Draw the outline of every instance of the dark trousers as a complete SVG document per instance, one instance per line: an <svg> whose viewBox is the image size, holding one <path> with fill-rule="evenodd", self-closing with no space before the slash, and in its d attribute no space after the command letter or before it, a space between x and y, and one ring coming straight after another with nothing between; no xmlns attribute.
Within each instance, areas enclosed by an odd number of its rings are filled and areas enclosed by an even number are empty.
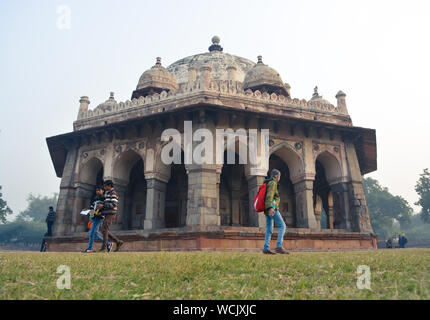
<svg viewBox="0 0 430 320"><path fill-rule="evenodd" d="M52 228L53 222L47 222L47 228L48 230L46 235L48 236L52 236Z"/></svg>
<svg viewBox="0 0 430 320"><path fill-rule="evenodd" d="M117 243L117 245L120 241L120 239L115 236L111 233L109 231L110 226L115 219L116 219L117 214L108 214L110 215L106 215L101 228L101 232L103 236L103 243L101 249L102 250L106 249L107 245L108 239Z"/></svg>

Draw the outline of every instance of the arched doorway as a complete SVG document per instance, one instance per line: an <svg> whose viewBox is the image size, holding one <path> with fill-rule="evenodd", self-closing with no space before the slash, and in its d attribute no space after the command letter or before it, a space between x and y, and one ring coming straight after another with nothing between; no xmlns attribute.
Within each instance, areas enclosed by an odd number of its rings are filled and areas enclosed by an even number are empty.
<svg viewBox="0 0 430 320"><path fill-rule="evenodd" d="M181 164L172 164L170 170L171 168L170 178L166 188L165 211L165 227L170 228L183 227L186 223L187 204L188 194L188 178L184 164L184 154L182 151Z"/></svg>
<svg viewBox="0 0 430 320"><path fill-rule="evenodd" d="M127 187L126 204L126 214L129 218L127 228L130 229L144 229L144 222L146 214L146 199L147 189L146 182L144 174L143 161L141 158L132 168L130 174L129 182Z"/></svg>
<svg viewBox="0 0 430 320"><path fill-rule="evenodd" d="M290 176L290 172L288 166L280 157L275 154L272 154L269 159L269 169L268 176L273 169L278 169L281 173L281 179L278 184L278 190L281 200L279 209L281 214L287 227L291 228L296 226L296 206L293 185Z"/></svg>
<svg viewBox="0 0 430 320"><path fill-rule="evenodd" d="M87 161L82 164L79 173L79 182L77 187L78 191L77 194L80 195L75 198L75 205L73 217L72 222L72 229L75 228L75 231L83 231L87 230L88 216L85 216L78 213L85 208L89 208L92 200L95 196L95 189L97 185L102 185L103 181L103 177L104 169L103 164L101 160L95 157L93 157Z"/></svg>
<svg viewBox="0 0 430 320"><path fill-rule="evenodd" d="M115 163L113 173L115 189L119 196L117 224L122 224L121 229L143 229L146 212L146 195L147 189L146 180L144 174L144 163L142 158L135 150L128 150L120 155Z"/></svg>
<svg viewBox="0 0 430 320"><path fill-rule="evenodd" d="M315 166L316 173L313 188L315 213L321 229L325 229L344 228L344 216L341 211L346 209L342 207L340 196L341 196L337 191L333 190L333 184L339 181L341 177L341 169L338 161L331 153L324 151L316 157Z"/></svg>
<svg viewBox="0 0 430 320"><path fill-rule="evenodd" d="M220 176L219 195L219 211L221 219L221 225L230 226L249 226L250 222L249 215L249 197L248 182L245 173L245 167L243 164L239 164L239 156L235 152L235 164L227 164L227 152L224 152L224 162Z"/></svg>
<svg viewBox="0 0 430 320"><path fill-rule="evenodd" d="M103 163L99 159L94 157L89 160L85 163L80 171L80 182L83 183L95 186L103 183Z"/></svg>
<svg viewBox="0 0 430 320"><path fill-rule="evenodd" d="M321 162L317 159L315 164L316 172L314 183L313 192L314 207L315 213L319 228L324 229L329 229L330 227L329 223L330 219L328 215L328 195L331 191L330 185L328 184L324 167Z"/></svg>

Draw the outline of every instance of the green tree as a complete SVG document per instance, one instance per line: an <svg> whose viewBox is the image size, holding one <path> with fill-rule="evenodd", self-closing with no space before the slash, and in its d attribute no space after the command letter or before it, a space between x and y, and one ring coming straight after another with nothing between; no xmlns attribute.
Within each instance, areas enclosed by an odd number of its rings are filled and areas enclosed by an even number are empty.
<svg viewBox="0 0 430 320"><path fill-rule="evenodd" d="M20 212L17 218L19 220L45 222L48 211L49 206L53 206L55 208L57 201L57 193L55 193L50 197L45 196L43 197L39 196L41 195L35 196L31 193L27 198L27 203L28 203L27 207L24 211Z"/></svg>
<svg viewBox="0 0 430 320"><path fill-rule="evenodd" d="M11 214L12 214L12 210L7 206L7 202L2 199L2 195L1 191L2 187L0 185L0 221L1 223L5 223L6 221L6 215Z"/></svg>
<svg viewBox="0 0 430 320"><path fill-rule="evenodd" d="M363 182L372 225L374 232L378 234L380 239L386 239L395 230L394 222L396 219L399 223L401 228L404 229L410 225L413 210L405 199L400 196L395 196L390 193L387 188L380 185L378 181L369 177L364 179Z"/></svg>
<svg viewBox="0 0 430 320"><path fill-rule="evenodd" d="M419 194L419 200L414 204L420 206L421 208L420 216L422 220L427 223L430 223L430 173L427 167L420 176L415 187L415 191Z"/></svg>
<svg viewBox="0 0 430 320"><path fill-rule="evenodd" d="M46 231L46 224L41 222L31 221L16 220L16 221L5 223L7 224L0 225L0 243L22 243L26 244L35 243L40 243L43 236Z"/></svg>

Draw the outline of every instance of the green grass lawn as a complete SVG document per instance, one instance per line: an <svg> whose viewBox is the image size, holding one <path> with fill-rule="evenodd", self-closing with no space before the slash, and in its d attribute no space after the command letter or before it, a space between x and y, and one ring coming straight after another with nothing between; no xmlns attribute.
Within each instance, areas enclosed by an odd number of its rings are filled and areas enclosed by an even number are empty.
<svg viewBox="0 0 430 320"><path fill-rule="evenodd" d="M279 255L270 256L258 253L210 252L175 252L133 253L129 252L84 254L80 253L60 253L0 252L0 299L430 299L430 249L394 249L390 250L335 252L294 252L289 255ZM370 267L371 275L371 290L357 288L357 265L366 265ZM71 289L57 289L56 283L59 276L56 272L59 265L66 265L70 267L71 277Z"/></svg>

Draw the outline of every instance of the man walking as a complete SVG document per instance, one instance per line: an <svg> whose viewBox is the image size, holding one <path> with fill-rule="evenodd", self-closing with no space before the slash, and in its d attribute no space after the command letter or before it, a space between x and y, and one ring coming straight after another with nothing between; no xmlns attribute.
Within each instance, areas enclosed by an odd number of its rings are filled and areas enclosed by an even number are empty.
<svg viewBox="0 0 430 320"><path fill-rule="evenodd" d="M99 232L99 227L103 220L102 211L96 207L97 205L104 202L104 188L101 186L96 186L96 195L92 202L90 208L92 213L90 217L92 224L89 233L89 240L87 249L86 249L81 252L86 253L93 253L92 247L95 239L100 240L98 241L103 241L103 238ZM107 245L107 251L110 252L112 247L112 245L108 240ZM109 235L112 236L110 233L109 231Z"/></svg>
<svg viewBox="0 0 430 320"><path fill-rule="evenodd" d="M52 206L50 206L49 209L49 211L45 221L46 221L47 225L47 234L46 232L45 236L52 236L52 226L55 220L56 216L56 212L54 211Z"/></svg>
<svg viewBox="0 0 430 320"><path fill-rule="evenodd" d="M115 251L119 251L119 250L124 243L114 235L109 233L110 226L117 216L118 204L118 196L114 189L113 182L110 180L106 180L104 183L105 194L104 195L105 199L103 204L98 205L99 210L103 210L103 214L105 217L101 229L103 237L103 243L100 251L107 251L107 247L108 237L115 241L116 245Z"/></svg>
<svg viewBox="0 0 430 320"><path fill-rule="evenodd" d="M264 212L266 216L266 230L264 247L263 252L265 254L276 254L270 250L270 244L271 236L273 232L273 222L275 222L279 229L276 250L275 248L276 253L284 254L289 254L282 246L284 234L285 234L286 226L284 221L279 211L280 198L277 187L278 183L280 180L281 174L279 170L273 169L271 173L270 177L266 177L264 183L266 183L265 210Z"/></svg>

